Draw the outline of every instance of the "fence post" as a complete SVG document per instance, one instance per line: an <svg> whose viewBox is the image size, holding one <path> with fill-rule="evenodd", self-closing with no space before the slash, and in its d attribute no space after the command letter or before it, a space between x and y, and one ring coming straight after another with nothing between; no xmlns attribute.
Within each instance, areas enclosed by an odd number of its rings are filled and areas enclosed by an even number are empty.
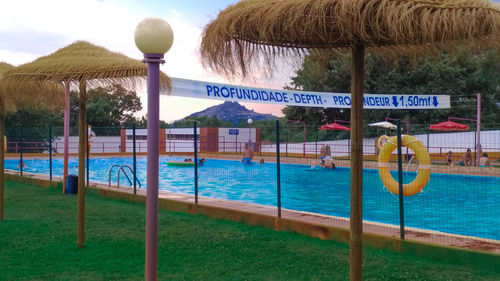
<svg viewBox="0 0 500 281"><path fill-rule="evenodd" d="M19 127L20 143L19 145L20 157L19 165L20 169L20 175L23 176L23 169L24 165L23 160L23 132L22 127Z"/></svg>
<svg viewBox="0 0 500 281"><path fill-rule="evenodd" d="M315 131L315 158L317 159L318 157L317 152L317 148L318 140L317 131Z"/></svg>
<svg viewBox="0 0 500 281"><path fill-rule="evenodd" d="M198 204L198 170L197 147L197 124L195 120L194 123L194 135L193 133L194 139L194 163L195 161L194 170L194 176L195 200L195 204Z"/></svg>
<svg viewBox="0 0 500 281"><path fill-rule="evenodd" d="M429 132L430 134L430 130L431 129L427 128L427 152L430 153L429 149L430 145L429 144L430 139Z"/></svg>
<svg viewBox="0 0 500 281"><path fill-rule="evenodd" d="M477 133L475 130L474 135L474 147L475 151L474 156L475 156L474 159L474 166L478 166L480 164L477 161L477 157L476 157L478 152L477 141Z"/></svg>
<svg viewBox="0 0 500 281"><path fill-rule="evenodd" d="M279 136L280 138L279 129L279 120L276 120L276 148L277 160L276 164L277 170L277 200L278 218L281 218L281 192L280 173L280 145Z"/></svg>
<svg viewBox="0 0 500 281"><path fill-rule="evenodd" d="M137 179L136 174L137 170L136 163L136 130L135 123L133 123L132 131L133 139L133 172L134 180L133 191L135 195L136 193L136 185ZM126 149L126 142L125 144L125 151Z"/></svg>
<svg viewBox="0 0 500 281"><path fill-rule="evenodd" d="M52 128L49 124L49 131L48 129L49 137L49 179L51 183L52 181Z"/></svg>
<svg viewBox="0 0 500 281"><path fill-rule="evenodd" d="M404 207L403 184L402 161L402 148L401 125L401 120L397 119L397 140L398 162L398 170L399 192L399 201L400 223L400 235L401 239L404 239L405 235L404 234Z"/></svg>
<svg viewBox="0 0 500 281"><path fill-rule="evenodd" d="M285 147L286 153L285 151L285 156L288 157L288 131L286 135L285 133ZM279 126L277 126L277 131L278 129L277 133L279 134ZM279 145L279 140L278 143ZM278 150L279 152L279 149Z"/></svg>

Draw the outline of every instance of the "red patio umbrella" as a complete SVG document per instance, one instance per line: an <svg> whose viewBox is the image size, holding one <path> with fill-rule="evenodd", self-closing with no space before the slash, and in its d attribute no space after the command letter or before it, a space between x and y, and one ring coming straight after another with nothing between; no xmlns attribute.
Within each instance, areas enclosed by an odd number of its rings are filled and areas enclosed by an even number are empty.
<svg viewBox="0 0 500 281"><path fill-rule="evenodd" d="M337 123L329 123L331 124L321 125L323 126L319 127L319 130L333 130L346 131L350 131L350 128Z"/></svg>
<svg viewBox="0 0 500 281"><path fill-rule="evenodd" d="M431 125L429 128L430 128L430 130L440 131L444 131L448 132L453 131L464 131L468 130L469 126L467 125L454 122L450 121L445 121L447 122L443 122Z"/></svg>

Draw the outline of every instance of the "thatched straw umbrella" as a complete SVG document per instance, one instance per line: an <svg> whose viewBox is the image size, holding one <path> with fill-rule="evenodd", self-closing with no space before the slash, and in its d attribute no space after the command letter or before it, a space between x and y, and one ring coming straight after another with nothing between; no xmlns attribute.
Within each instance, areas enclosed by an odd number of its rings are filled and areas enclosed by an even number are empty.
<svg viewBox="0 0 500 281"><path fill-rule="evenodd" d="M20 66L13 70L6 72L5 76L17 82L32 81L51 81L66 85L66 94L69 90L69 82L79 86L79 137L78 190L78 227L77 244L79 248L84 246L85 178L86 124L86 91L87 85L98 86L116 83L124 84L133 88L140 79L144 80L147 75L147 66L138 60L132 59L126 56L83 41L78 41L49 55ZM161 74L161 83L164 88L170 87L170 80L166 75Z"/></svg>
<svg viewBox="0 0 500 281"><path fill-rule="evenodd" d="M4 160L5 152L2 146L0 149L0 221L2 221L4 216L3 214L4 206ZM6 106L5 99L6 97L2 94L0 94L0 138L2 142L5 134L5 124L4 122ZM14 67L13 66L4 62L0 62L0 82L4 72Z"/></svg>
<svg viewBox="0 0 500 281"><path fill-rule="evenodd" d="M352 75L351 88L352 96L351 119L351 213L350 222L351 264L350 275L352 280L361 280L362 248L362 174L363 158L362 147L363 109L362 105L363 89L363 70L365 50L385 54L405 53L412 54L460 45L468 41L478 45L491 42L498 43L498 34L500 27L500 11L494 7L490 1L482 0L430 0L424 1L404 0L276 0L242 0L220 12L217 18L205 27L201 45L201 51L204 63L219 72L228 75L247 75L254 65L264 61L270 67L276 57L296 59L309 50L326 49L352 49Z"/></svg>
<svg viewBox="0 0 500 281"><path fill-rule="evenodd" d="M29 107L31 106L44 107L60 106L61 102L60 96L62 92L62 88L60 85L48 82L36 83L24 83L20 84L10 83L7 78L3 78L3 74L8 71L14 69L14 66L0 61L0 138L2 142L5 134L5 114L16 110L18 106ZM3 146L0 149L0 221L3 221L4 199L4 162L5 152Z"/></svg>

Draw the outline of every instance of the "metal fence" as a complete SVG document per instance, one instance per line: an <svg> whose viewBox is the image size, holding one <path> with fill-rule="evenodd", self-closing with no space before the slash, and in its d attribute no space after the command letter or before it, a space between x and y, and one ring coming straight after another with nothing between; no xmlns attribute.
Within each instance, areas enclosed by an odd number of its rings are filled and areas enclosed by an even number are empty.
<svg viewBox="0 0 500 281"><path fill-rule="evenodd" d="M235 207L278 216L348 228L350 176L350 136L348 131L320 130L315 126L275 122L275 126L246 128L197 128L168 128L160 130L160 189L170 194L183 194L201 203ZM474 128L466 132L430 132L426 124L414 125L407 130L403 127L403 142L381 136L396 136L396 130L368 127L364 128L363 218L365 231L384 235L459 245L468 238L478 243L500 243L500 219L497 215L500 209L500 124L483 124L478 145L478 136ZM147 135L145 129L123 128L92 128L89 132L90 149L87 170L90 181L116 184L121 174L121 185L143 188L146 183L146 169ZM62 128L34 128L25 127L6 129L7 140L6 169L51 175L60 181L62 174L62 154L64 147ZM76 130L72 128L68 146L73 158L70 162L70 174L77 172L77 162L74 158L78 149ZM240 163L247 145L254 154L251 164ZM430 164L425 163L424 154L410 144L418 141L429 153ZM418 190L414 195L398 196L400 188ZM395 144L393 151L387 152L384 141ZM398 146L401 142L405 145L401 149L401 158L398 162ZM197 163L202 158L206 160L202 165L181 163ZM425 170L430 172L429 180L425 180ZM406 132L416 139L405 139ZM380 160L381 149L387 160ZM130 166L128 170L112 167Z"/></svg>

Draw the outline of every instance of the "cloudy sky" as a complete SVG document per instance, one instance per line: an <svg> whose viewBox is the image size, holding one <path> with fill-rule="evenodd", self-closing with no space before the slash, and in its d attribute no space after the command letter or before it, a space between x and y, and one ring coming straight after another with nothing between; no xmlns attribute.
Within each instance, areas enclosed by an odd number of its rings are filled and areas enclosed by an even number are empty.
<svg viewBox="0 0 500 281"><path fill-rule="evenodd" d="M170 24L174 32L174 44L165 57L166 62L161 69L171 77L218 82L228 82L218 75L203 68L200 62L198 48L203 27L223 9L235 1L228 0L65 0L0 0L0 60L15 65L29 62L41 56L49 54L78 40L85 40L137 59L142 59L142 53L136 48L133 37L136 25L144 18L154 16L163 18ZM222 102L188 98L161 96L160 118L168 122L176 120ZM257 78L250 81L230 81L228 83L273 88L282 88L294 71L290 69L282 73L277 73L272 77ZM244 105L259 112L281 115L281 107L272 105L253 104L249 103ZM148 107L145 90L139 90L144 109ZM143 110L138 115L145 115L147 111Z"/></svg>
<svg viewBox="0 0 500 281"><path fill-rule="evenodd" d="M135 45L133 35L137 24L144 18L153 16L160 17L169 22L173 29L175 37L173 47L165 56L166 62L161 69L172 77L218 82L229 82L202 67L199 58L198 48L203 27L223 9L237 0L0 0L0 60L15 65L29 62L41 56L49 54L78 40L85 40L140 60L142 55ZM179 119L210 106L222 103L217 101L177 97L161 96L160 118L168 122ZM282 88L294 74L293 67L280 67L280 72L271 77L257 77L249 81L228 81L234 84L272 88ZM245 103L244 105L259 112L281 115L281 107L273 105L252 104ZM143 104L143 108L147 108L146 91L142 88L139 92ZM137 115L142 116L147 112L143 110Z"/></svg>

